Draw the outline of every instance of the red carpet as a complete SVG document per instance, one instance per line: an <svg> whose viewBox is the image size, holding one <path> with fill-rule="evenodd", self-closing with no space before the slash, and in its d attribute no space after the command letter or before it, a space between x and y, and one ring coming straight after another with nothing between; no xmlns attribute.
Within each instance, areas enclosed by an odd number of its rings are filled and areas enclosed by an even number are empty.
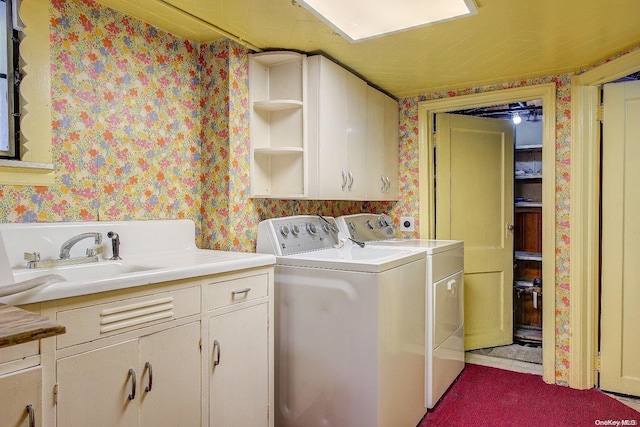
<svg viewBox="0 0 640 427"><path fill-rule="evenodd" d="M640 413L595 389L579 390L544 383L541 376L514 372L471 364L467 364L461 375L433 410L429 411L418 427L447 426L510 426L517 427L536 426L601 426L640 425Z"/></svg>

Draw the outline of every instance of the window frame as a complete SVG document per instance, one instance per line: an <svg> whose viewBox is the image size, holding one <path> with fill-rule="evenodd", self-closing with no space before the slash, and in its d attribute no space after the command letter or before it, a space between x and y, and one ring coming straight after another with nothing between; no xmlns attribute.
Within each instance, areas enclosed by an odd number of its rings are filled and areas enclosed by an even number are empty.
<svg viewBox="0 0 640 427"><path fill-rule="evenodd" d="M53 162L51 96L50 49L50 26L49 17L50 9L49 0L22 0L19 8L21 20L24 24L23 37L20 43L21 62L23 74L20 89L22 104L20 160L0 159L0 185L37 186L50 186L56 182L56 172Z"/></svg>
<svg viewBox="0 0 640 427"><path fill-rule="evenodd" d="M8 140L9 151L0 150L0 158L7 159L20 159L20 114L21 110L20 99L20 92L19 87L21 78L19 46L20 40L20 28L16 28L14 24L14 0L0 0L5 3L6 37L7 44L6 48L7 64L7 72L6 76L0 78L6 78L7 82L7 107L8 133L9 141Z"/></svg>

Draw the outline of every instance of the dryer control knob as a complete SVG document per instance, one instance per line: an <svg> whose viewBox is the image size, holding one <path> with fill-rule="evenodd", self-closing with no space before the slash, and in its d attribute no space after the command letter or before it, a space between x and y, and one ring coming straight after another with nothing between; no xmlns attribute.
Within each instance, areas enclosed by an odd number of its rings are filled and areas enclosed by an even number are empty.
<svg viewBox="0 0 640 427"><path fill-rule="evenodd" d="M293 225L293 227L291 229L291 233L295 236L297 237L298 236L300 231L298 225Z"/></svg>
<svg viewBox="0 0 640 427"><path fill-rule="evenodd" d="M373 230L374 228L374 227L370 220L367 220L365 224L369 229Z"/></svg>
<svg viewBox="0 0 640 427"><path fill-rule="evenodd" d="M280 227L280 232L283 237L287 237L290 231L289 227L285 225Z"/></svg>
<svg viewBox="0 0 640 427"><path fill-rule="evenodd" d="M306 228L309 234L313 236L315 236L317 233L317 229L314 223L307 223L306 226Z"/></svg>

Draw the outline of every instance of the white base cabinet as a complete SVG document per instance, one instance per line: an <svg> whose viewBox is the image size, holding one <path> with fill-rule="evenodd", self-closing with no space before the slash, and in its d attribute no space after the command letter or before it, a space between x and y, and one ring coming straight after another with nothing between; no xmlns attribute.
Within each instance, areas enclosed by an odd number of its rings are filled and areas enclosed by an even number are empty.
<svg viewBox="0 0 640 427"><path fill-rule="evenodd" d="M154 333L147 336L57 360L57 426L73 426L82 425L89 419L93 426L147 426L174 425L201 426L200 322L194 322L189 324Z"/></svg>
<svg viewBox="0 0 640 427"><path fill-rule="evenodd" d="M30 404L38 427L114 426L141 427L172 426L255 426L274 427L272 409L274 400L273 333L273 267L260 267L235 272L45 302L36 307L41 314L65 326L66 333L46 340L0 349L0 426L27 426L29 415L26 408Z"/></svg>

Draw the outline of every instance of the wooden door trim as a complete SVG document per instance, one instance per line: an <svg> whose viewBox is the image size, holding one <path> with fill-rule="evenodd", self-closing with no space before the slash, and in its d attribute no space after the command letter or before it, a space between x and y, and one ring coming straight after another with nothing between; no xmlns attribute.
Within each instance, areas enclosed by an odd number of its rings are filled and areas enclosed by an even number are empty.
<svg viewBox="0 0 640 427"><path fill-rule="evenodd" d="M570 221L571 260L570 283L570 325L571 329L569 387L584 389L593 387L597 382L597 372L594 367L598 349L599 313L598 309L599 253L600 248L599 229L599 202L600 170L599 125L597 119L597 110L599 102L599 85L612 81L640 70L640 49L614 59L582 74L572 77L571 86L571 132L572 136L571 149L571 179L570 198L571 202Z"/></svg>
<svg viewBox="0 0 640 427"><path fill-rule="evenodd" d="M434 221L434 178L433 149L434 145L433 128L433 116L437 113L442 113L471 108L538 99L543 99L543 171L544 177L542 195L543 209L543 221L549 221L553 226L543 228L543 277L547 278L543 282L543 380L548 383L555 383L555 244L555 163L556 87L554 83L549 83L518 88L514 88L419 102L418 106L419 126L419 173L420 177L419 200L420 235L432 238L435 232Z"/></svg>

